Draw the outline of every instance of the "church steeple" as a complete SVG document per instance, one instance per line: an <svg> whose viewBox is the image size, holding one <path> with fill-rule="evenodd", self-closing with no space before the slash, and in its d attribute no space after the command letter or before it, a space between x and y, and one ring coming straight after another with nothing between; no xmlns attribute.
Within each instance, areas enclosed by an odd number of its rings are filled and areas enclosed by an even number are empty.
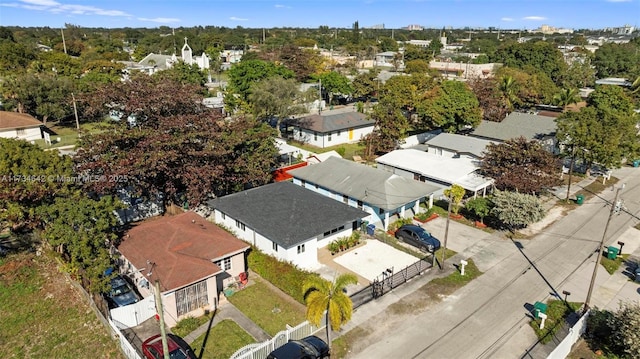
<svg viewBox="0 0 640 359"><path fill-rule="evenodd" d="M186 64L191 65L193 62L192 54L192 50L187 43L187 37L184 38L185 42L184 46L182 48L182 59Z"/></svg>

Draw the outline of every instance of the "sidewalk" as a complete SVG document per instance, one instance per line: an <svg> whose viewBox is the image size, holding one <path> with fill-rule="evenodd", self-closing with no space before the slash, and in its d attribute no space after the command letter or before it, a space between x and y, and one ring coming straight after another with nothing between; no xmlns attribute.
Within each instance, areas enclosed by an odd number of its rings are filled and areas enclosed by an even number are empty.
<svg viewBox="0 0 640 359"><path fill-rule="evenodd" d="M228 319L232 320L259 342L269 340L271 337L252 321L247 317L231 303L228 302L214 314L212 323L211 321L204 324L183 338L187 343L191 344L199 337L204 334L212 327L224 320Z"/></svg>

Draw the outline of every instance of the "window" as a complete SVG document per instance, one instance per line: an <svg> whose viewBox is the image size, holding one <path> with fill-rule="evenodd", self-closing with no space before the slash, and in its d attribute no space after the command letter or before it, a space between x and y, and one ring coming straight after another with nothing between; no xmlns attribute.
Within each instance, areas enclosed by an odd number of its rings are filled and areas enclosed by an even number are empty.
<svg viewBox="0 0 640 359"><path fill-rule="evenodd" d="M175 292L177 315L180 316L188 313L199 308L204 307L208 305L207 286L206 281L201 281L190 286L180 289Z"/></svg>
<svg viewBox="0 0 640 359"><path fill-rule="evenodd" d="M315 185L315 189L318 189L319 187L317 183Z"/></svg>
<svg viewBox="0 0 640 359"><path fill-rule="evenodd" d="M226 271L232 270L231 269L231 257L228 257L218 261L213 262L217 265L222 269Z"/></svg>
<svg viewBox="0 0 640 359"><path fill-rule="evenodd" d="M332 139L332 132L328 132L328 141L329 143Z"/></svg>
<svg viewBox="0 0 640 359"><path fill-rule="evenodd" d="M328 236L332 233L329 231L327 231L323 233L324 237Z"/></svg>
<svg viewBox="0 0 640 359"><path fill-rule="evenodd" d="M379 209L378 213L381 215L382 214L384 214L384 209L380 208Z"/></svg>
<svg viewBox="0 0 640 359"><path fill-rule="evenodd" d="M224 220L226 219L226 214L225 213L221 213L221 217L223 221Z"/></svg>
<svg viewBox="0 0 640 359"><path fill-rule="evenodd" d="M302 244L297 246L297 252L298 254L306 252L305 251L305 244Z"/></svg>
<svg viewBox="0 0 640 359"><path fill-rule="evenodd" d="M26 134L26 130L24 129L16 129L16 134L19 136L24 135Z"/></svg>
<svg viewBox="0 0 640 359"><path fill-rule="evenodd" d="M337 130L336 136L340 136L341 132L340 130Z"/></svg>
<svg viewBox="0 0 640 359"><path fill-rule="evenodd" d="M343 195L343 202L346 204L348 204L348 197L347 195Z"/></svg>
<svg viewBox="0 0 640 359"><path fill-rule="evenodd" d="M245 231L245 224L238 220L236 220L236 227L242 229L240 230Z"/></svg>
<svg viewBox="0 0 640 359"><path fill-rule="evenodd" d="M357 202L357 206L359 209L363 209L363 202L359 200Z"/></svg>
<svg viewBox="0 0 640 359"><path fill-rule="evenodd" d="M274 242L272 242L272 249L277 252L278 250L278 244Z"/></svg>
<svg viewBox="0 0 640 359"><path fill-rule="evenodd" d="M307 186L307 181L303 180L300 180L300 186L305 187Z"/></svg>
<svg viewBox="0 0 640 359"><path fill-rule="evenodd" d="M318 136L317 132L314 131L314 141L317 141L318 140Z"/></svg>

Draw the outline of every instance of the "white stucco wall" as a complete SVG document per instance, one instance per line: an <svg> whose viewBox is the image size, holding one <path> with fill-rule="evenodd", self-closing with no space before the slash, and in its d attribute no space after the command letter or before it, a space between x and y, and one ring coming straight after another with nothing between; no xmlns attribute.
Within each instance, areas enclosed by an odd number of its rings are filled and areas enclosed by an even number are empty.
<svg viewBox="0 0 640 359"><path fill-rule="evenodd" d="M294 131L294 139L317 147L323 148L348 143L355 143L361 140L365 136L373 131L374 123L372 122L371 126L362 127L331 132L331 138L330 142L328 133L317 132L317 136L314 136L314 132L306 129L300 129L296 128Z"/></svg>
<svg viewBox="0 0 640 359"><path fill-rule="evenodd" d="M14 129L6 130L0 130L0 137L2 138L23 139L21 140L32 141L42 139L41 131L39 127L34 128L30 128L19 130Z"/></svg>

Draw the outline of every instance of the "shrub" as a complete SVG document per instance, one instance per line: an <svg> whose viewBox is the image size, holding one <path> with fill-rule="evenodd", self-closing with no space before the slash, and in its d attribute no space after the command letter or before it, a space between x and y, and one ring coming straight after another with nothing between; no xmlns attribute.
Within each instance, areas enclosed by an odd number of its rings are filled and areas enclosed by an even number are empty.
<svg viewBox="0 0 640 359"><path fill-rule="evenodd" d="M265 254L253 246L248 256L248 266L259 275L292 297L297 301L303 304L305 303L300 289L309 276L318 276L318 274L303 270L290 263L280 261L274 257Z"/></svg>

